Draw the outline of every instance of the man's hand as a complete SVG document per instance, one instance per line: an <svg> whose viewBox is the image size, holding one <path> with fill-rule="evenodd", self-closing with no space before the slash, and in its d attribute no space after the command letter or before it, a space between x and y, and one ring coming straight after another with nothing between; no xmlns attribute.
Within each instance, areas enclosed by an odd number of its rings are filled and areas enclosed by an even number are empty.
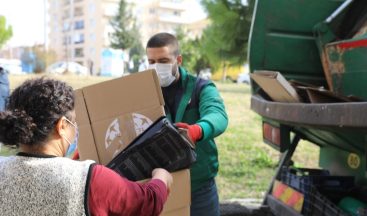
<svg viewBox="0 0 367 216"><path fill-rule="evenodd" d="M202 128L197 124L190 125L186 123L178 122L179 123L175 123L175 124L177 127L187 129L188 133L188 135L193 142L195 143L202 138Z"/></svg>

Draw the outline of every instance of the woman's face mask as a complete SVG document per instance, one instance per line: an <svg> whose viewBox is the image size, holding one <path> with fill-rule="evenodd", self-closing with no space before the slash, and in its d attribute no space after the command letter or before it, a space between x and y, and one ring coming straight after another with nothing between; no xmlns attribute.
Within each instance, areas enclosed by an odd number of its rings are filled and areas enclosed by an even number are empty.
<svg viewBox="0 0 367 216"><path fill-rule="evenodd" d="M65 157L72 158L74 155L77 149L78 140L78 136L79 134L77 125L69 120L70 119L65 118L66 122L67 121L74 127L75 131L75 137L73 141L74 142L70 142L70 140L66 138L68 137L63 136L63 137L69 144L69 146L66 152Z"/></svg>
<svg viewBox="0 0 367 216"><path fill-rule="evenodd" d="M173 64L169 63L157 63L153 64L150 64L148 68L151 69L155 69L157 73L160 83L161 87L166 87L172 84L172 82L177 78L172 74L173 68Z"/></svg>

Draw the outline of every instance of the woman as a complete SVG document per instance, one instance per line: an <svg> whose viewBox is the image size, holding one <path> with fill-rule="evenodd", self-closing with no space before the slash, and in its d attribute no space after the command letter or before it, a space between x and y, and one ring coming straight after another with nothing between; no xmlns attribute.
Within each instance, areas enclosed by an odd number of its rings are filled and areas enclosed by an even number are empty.
<svg viewBox="0 0 367 216"><path fill-rule="evenodd" d="M92 161L74 161L64 156L72 155L77 141L78 130L75 120L73 89L64 82L45 78L40 78L27 81L13 91L10 97L5 111L0 113L0 141L6 145L19 147L19 152L16 156L12 156L0 161L0 215L159 215L167 198L167 193L172 183L172 177L165 169L155 169L152 173L152 180L145 184L131 182L121 177L113 171L101 165L97 165Z"/></svg>

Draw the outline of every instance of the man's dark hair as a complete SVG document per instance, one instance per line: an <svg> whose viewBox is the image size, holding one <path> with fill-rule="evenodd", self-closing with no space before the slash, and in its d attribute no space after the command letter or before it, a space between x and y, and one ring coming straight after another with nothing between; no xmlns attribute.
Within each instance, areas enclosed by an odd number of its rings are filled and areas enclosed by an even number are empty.
<svg viewBox="0 0 367 216"><path fill-rule="evenodd" d="M179 45L177 39L174 35L167 33L158 33L151 37L147 43L146 49L147 48L158 48L167 46L171 47L171 51L172 50L174 55L176 56L180 55Z"/></svg>
<svg viewBox="0 0 367 216"><path fill-rule="evenodd" d="M13 145L18 146L21 144L32 146L42 144L53 131L56 124L59 119L64 116L71 118L70 113L74 108L74 96L72 87L61 81L44 78L37 78L39 79L28 80L14 90L10 96L5 112L0 112L0 141L6 145Z"/></svg>

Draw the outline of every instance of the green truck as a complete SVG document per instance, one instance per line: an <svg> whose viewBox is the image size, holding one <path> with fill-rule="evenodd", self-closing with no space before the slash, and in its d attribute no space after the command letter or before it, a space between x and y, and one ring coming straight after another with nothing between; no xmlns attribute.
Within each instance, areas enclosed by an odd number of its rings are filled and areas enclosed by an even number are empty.
<svg viewBox="0 0 367 216"><path fill-rule="evenodd" d="M285 78L287 85L279 81L279 85L287 90L289 86L296 91L296 101L278 100L276 96L278 90L270 90L273 84L265 85L252 80L251 85L252 90L251 109L262 117L263 135L264 141L282 153L277 170L263 201L264 206L268 206L274 215L367 215L367 84L367 0L256 0L250 36L249 54L250 74L268 74L273 80L280 76ZM320 146L319 167L311 169L293 166L292 156L301 138Z"/></svg>

